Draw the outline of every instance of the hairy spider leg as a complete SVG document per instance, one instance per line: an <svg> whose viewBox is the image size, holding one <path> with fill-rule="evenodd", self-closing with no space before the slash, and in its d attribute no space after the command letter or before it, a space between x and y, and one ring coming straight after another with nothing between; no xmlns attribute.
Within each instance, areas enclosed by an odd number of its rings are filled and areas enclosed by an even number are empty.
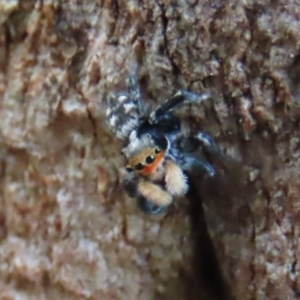
<svg viewBox="0 0 300 300"><path fill-rule="evenodd" d="M142 105L141 100L141 96L139 86L137 82L137 80L135 76L130 76L127 81L127 87L129 96L132 101L137 105L137 109L140 117L144 116L145 110L145 109Z"/></svg>
<svg viewBox="0 0 300 300"><path fill-rule="evenodd" d="M212 138L212 137L205 133L201 132L199 132L193 136L194 139L201 143L204 148L205 151L210 155L217 157L224 156L224 154L220 148L217 145Z"/></svg>
<svg viewBox="0 0 300 300"><path fill-rule="evenodd" d="M129 197L136 198L137 205L144 213L151 214L159 214L164 212L167 206L168 205L161 205L160 203L154 203L153 198L151 202L151 196L149 200L149 197L147 190L150 186L146 182L146 190L144 187L145 183L139 184L140 179L133 172L127 174L127 177L123 183L124 188ZM158 185L154 188L154 192L158 192L158 197L163 198L158 200L162 201L166 198L166 192ZM169 195L167 195L167 198L169 198ZM153 188L152 191L153 194ZM157 198L156 201L157 202Z"/></svg>
<svg viewBox="0 0 300 300"><path fill-rule="evenodd" d="M183 159L182 168L186 171L190 171L196 174L200 173L201 174L205 174L209 177L213 177L216 176L217 173L215 169L210 163L205 160L198 157L195 157L191 155L185 155Z"/></svg>
<svg viewBox="0 0 300 300"><path fill-rule="evenodd" d="M192 171L198 173L203 173L210 177L214 177L217 173L215 169L212 164L205 159L198 156L194 156L193 153L198 149L200 144L203 147L204 153L212 157L223 157L224 155L221 149L216 144L211 136L203 132L199 132L190 136L179 135L178 139L175 142L180 154L181 153L185 153L181 159L181 167L186 171ZM175 152L174 155L176 156L179 154Z"/></svg>
<svg viewBox="0 0 300 300"><path fill-rule="evenodd" d="M150 181L144 179L140 179L138 183L137 192L143 196L154 204L161 206L165 206L169 205L172 201L173 200L173 196L166 191L163 187Z"/></svg>
<svg viewBox="0 0 300 300"><path fill-rule="evenodd" d="M154 124L160 121L162 116L166 114L168 112L170 112L179 106L185 103L199 103L210 98L212 94L208 93L197 94L184 90L180 90L173 96L165 101L164 103L159 106L150 114L149 121L150 124Z"/></svg>
<svg viewBox="0 0 300 300"><path fill-rule="evenodd" d="M160 206L150 201L143 196L141 195L139 195L136 200L137 201L137 205L141 211L147 214L151 214L154 215L164 213L166 209L166 206Z"/></svg>
<svg viewBox="0 0 300 300"><path fill-rule="evenodd" d="M165 161L165 187L168 192L169 193L175 197L177 197L184 196L187 192L189 187L188 186L187 177L183 170L182 169L176 162L169 159Z"/></svg>
<svg viewBox="0 0 300 300"><path fill-rule="evenodd" d="M134 172L129 172L131 173L127 173L127 175L123 183L123 186L125 190L129 197L135 197L137 193L137 188L138 178Z"/></svg>

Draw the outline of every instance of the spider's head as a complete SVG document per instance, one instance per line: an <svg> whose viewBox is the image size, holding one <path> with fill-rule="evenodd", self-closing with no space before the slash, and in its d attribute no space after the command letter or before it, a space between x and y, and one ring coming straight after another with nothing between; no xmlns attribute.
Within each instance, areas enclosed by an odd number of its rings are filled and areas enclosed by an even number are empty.
<svg viewBox="0 0 300 300"><path fill-rule="evenodd" d="M164 159L165 153L161 148L157 146L158 147L148 148L142 149L141 151L129 159L127 164L126 169L128 172L133 171L133 170L142 175L149 175L155 172L159 166L160 166Z"/></svg>
<svg viewBox="0 0 300 300"><path fill-rule="evenodd" d="M130 134L129 144L121 151L125 156L127 160L126 170L129 172L134 171L142 175L147 176L155 172L159 166L163 163L166 153L168 149L168 142L167 138L163 136L155 137L148 133L138 137L136 132L134 131Z"/></svg>

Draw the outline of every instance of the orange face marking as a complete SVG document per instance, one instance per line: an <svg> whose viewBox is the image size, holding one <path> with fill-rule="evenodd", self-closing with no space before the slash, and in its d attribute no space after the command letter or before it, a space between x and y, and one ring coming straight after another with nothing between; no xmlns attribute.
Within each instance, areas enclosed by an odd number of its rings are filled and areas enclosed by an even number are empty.
<svg viewBox="0 0 300 300"><path fill-rule="evenodd" d="M128 164L126 168L136 172L144 176L148 176L154 173L161 164L163 161L165 156L165 152L159 147L155 146L157 147L149 148L151 147L142 149L139 153L129 159Z"/></svg>
<svg viewBox="0 0 300 300"><path fill-rule="evenodd" d="M155 159L153 163L151 164L146 165L144 169L138 172L141 174L146 176L149 175L150 175L155 172L161 163L163 162L164 158L164 152L162 151L158 154L157 154Z"/></svg>

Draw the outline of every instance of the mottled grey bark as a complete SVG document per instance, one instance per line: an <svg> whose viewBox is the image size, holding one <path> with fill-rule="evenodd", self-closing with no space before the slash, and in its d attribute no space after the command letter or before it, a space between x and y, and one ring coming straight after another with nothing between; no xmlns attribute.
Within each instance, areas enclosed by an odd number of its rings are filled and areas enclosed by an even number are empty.
<svg viewBox="0 0 300 300"><path fill-rule="evenodd" d="M149 217L139 212L134 201L126 196L120 186L122 159L120 152L120 144L106 128L104 116L106 94L113 90L119 91L125 89L125 79L134 72L138 74L143 94L150 106L162 101L181 87L200 93L203 89L213 92L213 99L202 106L180 111L194 130L201 129L210 133L227 153L228 159L216 162L220 174L218 184L212 189L203 182L199 191L203 197L206 224L231 297L238 300L257 299L298 299L300 292L298 254L299 224L299 83L300 1L220 1L154 0L68 1L0 0L0 53L1 133L0 156L1 160L0 229L0 299L193 299L212 299L211 290L220 289L219 282L205 280L207 274L202 274L198 280L193 269L193 252L197 231L202 241L209 243L199 208L199 228L194 228L196 235L190 235L190 216L187 199L177 200L165 216ZM203 263L208 257L198 258Z"/></svg>

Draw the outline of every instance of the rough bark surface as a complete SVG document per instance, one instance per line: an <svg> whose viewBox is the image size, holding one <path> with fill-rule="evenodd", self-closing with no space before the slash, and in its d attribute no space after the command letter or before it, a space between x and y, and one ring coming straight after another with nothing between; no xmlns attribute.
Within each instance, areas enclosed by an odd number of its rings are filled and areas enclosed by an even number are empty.
<svg viewBox="0 0 300 300"><path fill-rule="evenodd" d="M299 263L300 175L299 147L300 93L300 2L291 0L237 1L138 0L68 1L0 0L0 53L1 133L0 156L1 160L0 203L0 299L191 299L200 297L193 294L195 283L192 266L193 244L187 200L178 200L163 216L149 217L139 212L134 201L126 196L120 186L122 159L120 153L120 144L106 128L104 116L107 92L125 90L125 79L134 72L138 74L144 96L151 106L162 101L181 87L197 92L209 89L214 95L212 101L181 113L191 121L194 129L203 129L215 138L230 158L220 173L220 186L214 191L208 190L202 195L206 223L231 299L287 300L300 298ZM207 284L202 279L199 283L201 299L213 299L206 294ZM220 294L219 299L228 297Z"/></svg>

